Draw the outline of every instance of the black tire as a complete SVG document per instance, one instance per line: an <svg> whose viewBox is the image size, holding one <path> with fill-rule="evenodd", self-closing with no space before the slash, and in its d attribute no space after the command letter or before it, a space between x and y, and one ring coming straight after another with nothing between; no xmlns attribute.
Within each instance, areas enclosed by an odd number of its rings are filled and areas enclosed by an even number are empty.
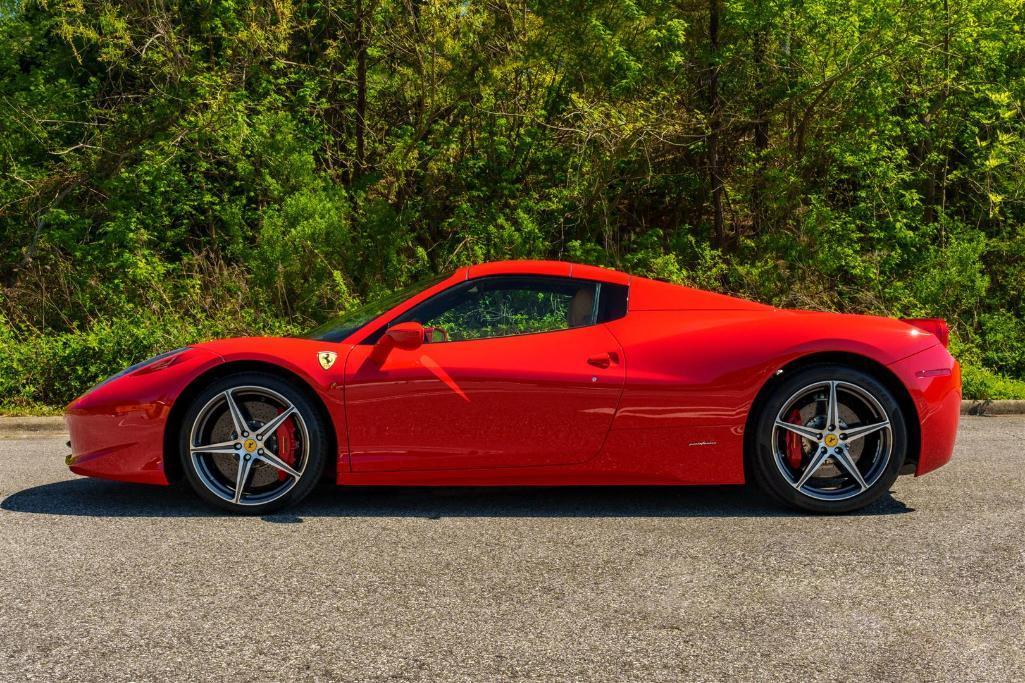
<svg viewBox="0 0 1025 683"><path fill-rule="evenodd" d="M219 379L202 389L184 413L179 436L179 455L186 480L201 499L214 506L239 514L264 514L298 503L309 495L318 482L326 460L328 439L323 419L307 395L293 384L273 375L257 372L243 372ZM225 396L230 396L235 405L241 408L245 432L238 434L235 428L237 423ZM241 503L231 500L244 458L247 469L242 486ZM290 412L283 425L272 430L270 424L284 412ZM235 442L216 452L193 452L194 448L213 447ZM266 434L261 434L260 428L265 424L269 426ZM283 430L288 430L288 441L281 435Z"/></svg>
<svg viewBox="0 0 1025 683"><path fill-rule="evenodd" d="M748 463L754 482L772 498L795 508L822 514L840 514L860 509L876 501L890 489L904 462L907 450L907 427L900 406L890 391L871 374L835 363L808 367L784 378L757 409ZM805 422L797 421L796 425L808 431L817 431L824 441L815 441L802 435L791 436L792 442L785 441L790 429L778 427L777 418L786 410L798 411L790 415L804 417L797 407L803 399L807 401L803 410L815 416ZM831 437L815 391L826 392L835 391L841 416L832 432L836 440ZM856 424L883 425L882 417L876 417L853 424L849 429L843 424L844 416L851 418L859 414L873 414L881 409L889 425L863 437L853 436L860 428ZM843 463L851 459L861 481L851 474ZM810 467L817 476L812 476L798 489L802 477ZM816 454L826 459L815 469ZM803 467L793 467L799 457ZM857 441L861 441L860 452L856 455ZM825 440L838 448L833 452ZM852 437L849 443L839 437ZM836 476L826 476L827 469ZM844 405L846 399L853 407ZM789 424L794 420L782 419Z"/></svg>

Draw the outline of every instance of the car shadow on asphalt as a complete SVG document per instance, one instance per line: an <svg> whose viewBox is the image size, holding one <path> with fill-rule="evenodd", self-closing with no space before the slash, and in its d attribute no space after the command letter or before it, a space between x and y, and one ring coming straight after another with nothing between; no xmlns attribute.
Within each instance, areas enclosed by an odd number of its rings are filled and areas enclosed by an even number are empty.
<svg viewBox="0 0 1025 683"><path fill-rule="evenodd" d="M325 483L299 506L261 517L269 523L297 523L308 517L416 517L428 519L455 517L782 517L804 514L777 505L750 487L508 487L482 488L336 487ZM0 509L14 512L87 517L215 517L229 515L206 506L184 485L167 487L120 483L91 479L73 479L31 487L7 496L0 504ZM859 516L896 515L914 511L888 493L877 502L853 514Z"/></svg>

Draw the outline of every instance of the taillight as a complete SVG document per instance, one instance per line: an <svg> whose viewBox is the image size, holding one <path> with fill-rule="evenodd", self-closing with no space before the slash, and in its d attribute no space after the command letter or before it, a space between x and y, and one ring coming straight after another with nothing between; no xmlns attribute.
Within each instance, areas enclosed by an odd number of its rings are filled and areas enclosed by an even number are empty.
<svg viewBox="0 0 1025 683"><path fill-rule="evenodd" d="M916 318L914 319L901 319L902 321L932 334L936 336L944 347L948 347L950 334L948 325L945 320L938 318Z"/></svg>

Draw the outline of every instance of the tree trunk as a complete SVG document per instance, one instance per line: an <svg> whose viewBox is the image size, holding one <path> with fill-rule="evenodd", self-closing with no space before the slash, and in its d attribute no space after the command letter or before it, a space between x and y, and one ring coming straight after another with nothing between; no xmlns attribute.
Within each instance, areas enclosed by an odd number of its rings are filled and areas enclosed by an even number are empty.
<svg viewBox="0 0 1025 683"><path fill-rule="evenodd" d="M949 0L943 0L944 30L942 45L943 55L943 89L939 96L939 101L930 108L925 123L925 136L922 148L922 156L926 170L924 194L924 223L933 225L938 219L937 205L945 204L946 162L946 149L940 151L944 159L942 164L936 162L932 159L937 126L936 122L949 95L949 65L950 31ZM944 186L942 192L944 196L940 198L941 191L938 186L941 182ZM941 229L940 239L942 244L944 236Z"/></svg>
<svg viewBox="0 0 1025 683"><path fill-rule="evenodd" d="M725 240L723 205L723 187L720 164L721 108L718 79L720 4L720 0L709 0L709 26L710 64L707 93L709 117L708 158L708 179L712 204L713 218L712 245L716 248L723 248Z"/></svg>
<svg viewBox="0 0 1025 683"><path fill-rule="evenodd" d="M364 171L365 165L366 109L367 73L367 52L369 40L369 21L364 13L366 8L362 0L358 0L355 5L356 57L356 78L357 82L355 122L356 129L355 134L355 167L353 176Z"/></svg>
<svg viewBox="0 0 1025 683"><path fill-rule="evenodd" d="M754 131L755 173L752 186L752 230L757 235L763 231L765 219L765 191L766 155L769 144L768 100L765 93L767 78L765 60L767 37L765 28L759 28L754 35L753 44L753 63L755 71Z"/></svg>

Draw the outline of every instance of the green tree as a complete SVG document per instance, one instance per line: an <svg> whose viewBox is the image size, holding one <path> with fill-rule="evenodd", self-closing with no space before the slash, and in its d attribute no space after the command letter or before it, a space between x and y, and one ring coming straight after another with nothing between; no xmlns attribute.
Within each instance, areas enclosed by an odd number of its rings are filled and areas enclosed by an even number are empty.
<svg viewBox="0 0 1025 683"><path fill-rule="evenodd" d="M506 0L212 1L0 0L0 377L0 401L57 404L125 363L167 346L209 336L294 331L431 272L494 258L559 257L612 266L782 305L899 315L938 315L954 325L958 352L972 369L971 391L1008 394L1000 375L1025 379L1025 57L1022 0L893 0L856 4L834 0L686 0L510 1ZM84 368L62 386L55 362Z"/></svg>

